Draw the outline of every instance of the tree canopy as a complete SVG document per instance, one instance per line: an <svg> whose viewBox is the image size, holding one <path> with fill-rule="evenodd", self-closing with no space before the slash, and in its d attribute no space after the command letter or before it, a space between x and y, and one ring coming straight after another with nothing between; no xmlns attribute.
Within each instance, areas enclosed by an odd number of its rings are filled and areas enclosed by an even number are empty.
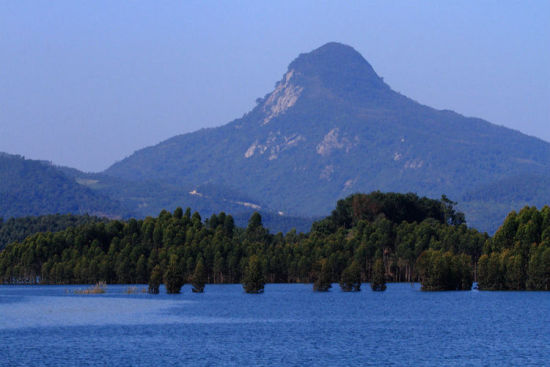
<svg viewBox="0 0 550 367"><path fill-rule="evenodd" d="M246 265L245 273L243 279L243 287L246 293L263 293L265 284L265 280L263 275L262 266L261 262L258 256L252 255L249 259L247 267Z"/></svg>
<svg viewBox="0 0 550 367"><path fill-rule="evenodd" d="M0 254L0 282L7 283L79 284L105 281L109 283L149 283L154 292L163 280L169 292L189 280L198 291L206 283L235 283L252 284L309 282L320 290L337 281L344 290L358 290L362 282L404 282L421 281L425 290L450 289L469 289L476 266L480 289L548 289L550 251L548 249L550 216L548 207L541 209L527 208L518 213L511 213L493 239L449 218L456 216L444 201L426 201L422 215L392 214L388 216L380 209L377 215L370 215L376 211L351 210L351 222L336 220L336 213L315 224L309 233L272 234L263 226L260 214L254 213L245 229L235 226L232 216L222 212L203 220L198 213L178 208L172 213L163 210L156 218L120 220L86 223L56 232L41 232L9 244ZM378 202L425 202L410 195L387 194L386 200L381 193L375 193ZM343 200L335 211L346 212L345 208L351 208L355 197L363 204L365 197L354 195ZM395 206L394 213L408 213ZM401 220L405 217L421 221Z"/></svg>
<svg viewBox="0 0 550 367"><path fill-rule="evenodd" d="M550 290L550 207L546 206L539 210L534 207L525 207L518 214L514 211L509 214L502 225L492 238L487 242L483 249L483 255L479 258L478 271L478 281L480 289L495 290Z"/></svg>

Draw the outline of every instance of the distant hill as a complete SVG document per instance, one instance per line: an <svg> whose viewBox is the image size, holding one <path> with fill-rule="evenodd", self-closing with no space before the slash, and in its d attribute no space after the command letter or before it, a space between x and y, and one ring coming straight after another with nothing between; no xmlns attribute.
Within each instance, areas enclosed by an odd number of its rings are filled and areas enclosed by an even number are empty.
<svg viewBox="0 0 550 367"><path fill-rule="evenodd" d="M250 202L260 202L267 211L293 216L322 216L328 214L337 200L355 192L370 192L374 190L401 192L414 192L437 199L443 194L459 202L470 224L482 230L493 232L510 208L520 204L549 203L550 197L544 189L535 189L536 196L527 195L522 186L516 194L512 183L517 177L546 177L550 169L550 144L543 141L480 119L465 117L455 112L430 108L393 91L362 56L351 47L336 43L329 43L294 60L273 91L257 101L257 106L242 117L222 126L173 137L155 146L140 150L106 170L105 175L135 183L133 198L138 198L148 189L138 187L154 181L175 190L160 190L151 201L172 207L177 202L175 193L183 187L187 193L198 192L207 184L222 192L245 193ZM216 200L216 204L230 208L232 204ZM189 200L189 196L180 196L181 201ZM515 200L516 195L527 200Z"/></svg>
<svg viewBox="0 0 550 367"><path fill-rule="evenodd" d="M123 217L132 217L143 218L147 216L157 216L163 209L172 210L178 207L189 208L206 216L224 211L233 216L238 226L246 227L250 216L256 211L260 212L264 220L264 224L274 233L281 231L286 232L294 228L298 231L305 232L309 231L315 218L310 216L304 217L289 216L279 212L273 212L261 201L256 200L247 195L220 185L209 184L199 185L187 185L183 183L155 180L131 181L102 174L86 173L71 168L59 167L65 174L85 186L105 196L116 198L124 204Z"/></svg>
<svg viewBox="0 0 550 367"><path fill-rule="evenodd" d="M119 216L123 210L121 204L109 197L82 185L78 184L75 180L67 176L57 168L45 162L33 160L29 160L19 156L0 153L0 217L6 218L61 213L83 214L88 213L93 215L114 217Z"/></svg>
<svg viewBox="0 0 550 367"><path fill-rule="evenodd" d="M468 213L468 218L471 223L475 223L480 228L488 228L491 233L495 231L503 222L508 213L513 210L518 211L525 206L535 206L540 209L545 205L550 205L550 175L536 174L524 174L512 176L478 187L471 191L464 194L461 199L460 209Z"/></svg>
<svg viewBox="0 0 550 367"><path fill-rule="evenodd" d="M156 216L164 209L172 210L179 206L184 208L188 207L203 214L205 218L215 212L225 211L234 215L235 223L244 228L253 212L259 211L264 218L264 222L274 234L280 231L287 232L293 228L302 232L308 232L315 218L306 218L287 216L272 212L245 195L212 185L205 185L197 187L183 186L156 181L132 182L95 173L85 173L72 168L54 166L48 162L26 159L20 156L0 153L0 249L10 242L23 240L27 235L43 231L57 232L68 227L100 221L99 217L120 218Z"/></svg>

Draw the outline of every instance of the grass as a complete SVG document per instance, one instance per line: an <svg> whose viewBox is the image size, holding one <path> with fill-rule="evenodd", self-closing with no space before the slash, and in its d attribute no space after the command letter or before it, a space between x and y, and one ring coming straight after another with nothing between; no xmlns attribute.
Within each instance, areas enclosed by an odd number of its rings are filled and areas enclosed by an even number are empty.
<svg viewBox="0 0 550 367"><path fill-rule="evenodd" d="M139 288L135 286L131 286L123 290L125 294L129 294L146 293L147 291L147 289L143 288Z"/></svg>
<svg viewBox="0 0 550 367"><path fill-rule="evenodd" d="M101 294L106 293L106 289L107 287L106 282L102 281L97 283L93 286L89 288L85 289L78 289L73 292L76 294L83 294L87 295L94 294Z"/></svg>

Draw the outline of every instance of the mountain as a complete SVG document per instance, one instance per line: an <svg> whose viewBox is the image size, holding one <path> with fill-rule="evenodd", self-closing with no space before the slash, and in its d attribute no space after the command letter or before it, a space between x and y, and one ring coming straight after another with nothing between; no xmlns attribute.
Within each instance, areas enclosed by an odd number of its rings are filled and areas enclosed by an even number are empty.
<svg viewBox="0 0 550 367"><path fill-rule="evenodd" d="M20 156L0 153L0 216L5 218L60 213L82 214L87 213L95 215L115 217L120 215L123 210L120 203L107 196L85 187L66 175L59 169L46 162L26 159Z"/></svg>
<svg viewBox="0 0 550 367"><path fill-rule="evenodd" d="M4 244L1 239L13 240L12 233L26 234L38 231L54 231L63 229L67 226L100 220L101 219L80 214L88 214L101 217L120 218L156 216L164 209L172 210L179 206L184 208L189 207L203 215L205 219L212 214L224 211L233 215L236 224L245 228L253 212L257 211L261 213L265 223L272 232L287 232L293 228L302 232L307 232L316 218L306 217L283 216L268 209L264 204L236 191L213 185L188 186L154 180L133 182L97 173L85 173L73 168L55 166L45 161L29 160L19 156L0 153L0 250Z"/></svg>
<svg viewBox="0 0 550 367"><path fill-rule="evenodd" d="M107 169L104 174L133 182L159 181L193 189L202 185L214 185L225 190L245 193L275 212L306 217L327 215L338 199L354 192L386 191L413 192L435 198L444 194L457 201L466 209L509 199L506 191L488 200L482 195L473 195L476 191L510 178L531 175L546 176L550 169L550 144L543 141L480 119L465 117L455 112L430 108L393 91L358 52L351 47L337 43L330 43L294 59L272 92L261 98L251 111L226 125L177 136L153 146L138 151ZM493 214L500 222L505 214L498 210ZM549 196L544 196L543 201L548 202ZM494 231L489 227L480 229Z"/></svg>

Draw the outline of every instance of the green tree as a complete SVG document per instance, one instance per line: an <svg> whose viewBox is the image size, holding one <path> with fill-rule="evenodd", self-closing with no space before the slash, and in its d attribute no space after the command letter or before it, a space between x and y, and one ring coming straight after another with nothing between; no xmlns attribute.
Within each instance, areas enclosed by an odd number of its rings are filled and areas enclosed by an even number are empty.
<svg viewBox="0 0 550 367"><path fill-rule="evenodd" d="M355 259L348 267L346 267L342 273L340 283L341 290L345 292L356 291L360 291L361 283L361 269L359 265Z"/></svg>
<svg viewBox="0 0 550 367"><path fill-rule="evenodd" d="M533 290L542 290L546 291L550 290L550 247L542 245L533 246L528 266L528 289Z"/></svg>
<svg viewBox="0 0 550 367"><path fill-rule="evenodd" d="M184 283L184 280L178 265L178 259L176 255L171 255L169 263L167 269L164 275L164 281L166 288L168 294L179 294Z"/></svg>
<svg viewBox="0 0 550 367"><path fill-rule="evenodd" d="M22 237L21 243L9 243L0 253L0 281L8 283L72 283L105 280L109 282L147 282L158 264L162 270L161 276L175 274L185 280L192 279L198 260L202 258L207 280L214 283L241 282L252 255L261 259L259 266L265 282L316 282L320 291L336 279L348 288L361 282L351 264L355 260L360 268L360 276L372 280L375 259L384 258L387 281L414 281L421 274L416 265L418 257L426 250L442 251L424 258L428 277L422 277L432 285L444 289L466 289L470 281L472 258L474 263L484 254L484 260L495 259L491 262L481 260L478 275L489 274L493 290L525 284L531 289L539 289L539 284L547 284L546 250L535 250L533 246L547 246L550 241L550 207L538 216L535 209L523 210L516 220L517 225L504 230L493 240L464 225L449 225L453 215L450 204L418 197L413 194L386 194L378 192L367 195L358 194L340 202L332 216L321 221L307 234L290 233L271 235L262 224L261 216L257 213L251 217L247 228L235 227L232 217L224 213L213 215L203 226L199 213L177 210L172 214L163 210L157 218L150 217L143 220L113 221L106 223L89 223L67 228L57 233L43 233ZM169 267L173 255L179 260L173 271ZM10 231L19 236L17 226L9 225ZM465 258L458 258L452 254L464 254Z"/></svg>
<svg viewBox="0 0 550 367"><path fill-rule="evenodd" d="M195 293L200 293L204 292L205 285L206 281L206 273L202 258L201 257L198 261L191 279L192 288L192 292Z"/></svg>
<svg viewBox="0 0 550 367"><path fill-rule="evenodd" d="M183 211L181 207L177 207L179 208L176 208L173 215L174 217L175 218L179 220L180 219L182 219L183 215Z"/></svg>
<svg viewBox="0 0 550 367"><path fill-rule="evenodd" d="M470 290L472 285L472 279L471 257L465 254L454 254L450 251L436 250L430 249L423 252L416 262L417 269L422 285L422 290L430 291L453 290ZM489 260L484 257L480 258L480 264L486 264ZM485 269L480 269L480 276L487 277Z"/></svg>
<svg viewBox="0 0 550 367"><path fill-rule="evenodd" d="M385 270L383 260L380 258L375 261L373 268L373 272L371 284L372 291L386 291L386 285Z"/></svg>
<svg viewBox="0 0 550 367"><path fill-rule="evenodd" d="M318 269L320 266L320 270L319 270L313 285L313 290L319 292L327 292L332 286L331 273L327 259L322 259L317 265Z"/></svg>
<svg viewBox="0 0 550 367"><path fill-rule="evenodd" d="M260 260L258 256L254 255L249 258L248 264L245 270L245 274L243 278L243 287L246 293L263 293L265 284L265 279L263 274L262 265Z"/></svg>
<svg viewBox="0 0 550 367"><path fill-rule="evenodd" d="M151 275L149 279L149 283L148 292L151 294L158 294L159 292L160 285L162 281L162 271L159 265L156 265L153 269Z"/></svg>
<svg viewBox="0 0 550 367"><path fill-rule="evenodd" d="M249 220L248 225L245 231L245 238L252 242L266 242L268 235L268 231L263 227L261 214L255 211L251 216Z"/></svg>
<svg viewBox="0 0 550 367"><path fill-rule="evenodd" d="M147 281L147 272L148 274L147 268L147 264L145 256L142 254L139 258L136 264L136 282L140 284L146 283Z"/></svg>

